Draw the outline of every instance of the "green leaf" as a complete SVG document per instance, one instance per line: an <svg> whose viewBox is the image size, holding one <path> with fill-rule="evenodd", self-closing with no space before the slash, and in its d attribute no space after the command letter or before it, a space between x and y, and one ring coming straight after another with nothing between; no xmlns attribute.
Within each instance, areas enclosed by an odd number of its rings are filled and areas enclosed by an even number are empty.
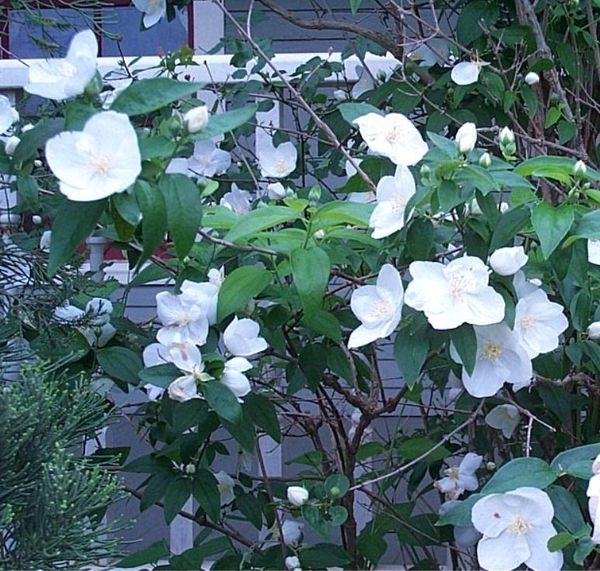
<svg viewBox="0 0 600 571"><path fill-rule="evenodd" d="M181 510L186 502L190 498L192 491L192 481L188 478L180 477L171 481L165 492L163 514L167 524L171 523Z"/></svg>
<svg viewBox="0 0 600 571"><path fill-rule="evenodd" d="M471 186L475 189L479 190L484 196L491 192L498 190L498 185L488 171L485 169L476 165L464 165L455 174L454 180L459 183L472 185Z"/></svg>
<svg viewBox="0 0 600 571"><path fill-rule="evenodd" d="M97 351L96 356L99 364L105 372L109 376L132 385L137 385L139 381L138 373L143 369L142 361L137 353L124 347L107 347Z"/></svg>
<svg viewBox="0 0 600 571"><path fill-rule="evenodd" d="M354 120L369 113L375 113L382 116L384 114L377 108L367 103L359 102L361 103L342 103L337 106L344 120L353 125Z"/></svg>
<svg viewBox="0 0 600 571"><path fill-rule="evenodd" d="M574 229L574 234L583 238L592 239L600 239L600 210L594 210L587 213L579 220Z"/></svg>
<svg viewBox="0 0 600 571"><path fill-rule="evenodd" d="M350 481L345 475L341 474L333 474L326 479L324 483L324 487L327 495L334 499L340 498L346 494L350 486Z"/></svg>
<svg viewBox="0 0 600 571"><path fill-rule="evenodd" d="M145 383L148 383L165 389L177 378L182 375L179 370L172 363L167 363L141 369L138 373L138 377Z"/></svg>
<svg viewBox="0 0 600 571"><path fill-rule="evenodd" d="M501 216L494 228L490 245L490 252L511 243L511 245L518 232L526 226L530 218L530 211L524 206L507 211Z"/></svg>
<svg viewBox="0 0 600 571"><path fill-rule="evenodd" d="M325 204L316 211L311 219L312 230L316 232L321 229L327 230L333 226L346 225L351 225L363 227L368 227L370 217L374 207L372 205L346 201L333 201Z"/></svg>
<svg viewBox="0 0 600 571"><path fill-rule="evenodd" d="M222 418L230 422L235 423L240 419L242 412L241 404L231 390L223 383L219 381L209 381L201 384L201 389L202 393L210 407Z"/></svg>
<svg viewBox="0 0 600 571"><path fill-rule="evenodd" d="M131 289L148 283L153 281L164 280L173 276L164 268L152 263L141 269L129 283L128 286Z"/></svg>
<svg viewBox="0 0 600 571"><path fill-rule="evenodd" d="M547 546L550 552L560 551L575 541L576 537L569 533L565 532L561 532L556 535L550 538L548 542Z"/></svg>
<svg viewBox="0 0 600 571"><path fill-rule="evenodd" d="M556 480L557 476L556 472L544 461L538 458L532 457L520 457L512 460L500 467L500 468L484 486L481 491L483 494L500 493L514 490L519 487L528 486L543 489L550 485Z"/></svg>
<svg viewBox="0 0 600 571"><path fill-rule="evenodd" d="M115 566L125 568L139 567L148 564L154 563L169 556L170 552L167 542L164 539L154 543L147 547L123 558Z"/></svg>
<svg viewBox="0 0 600 571"><path fill-rule="evenodd" d="M111 106L111 110L121 112L131 116L147 114L162 108L182 98L187 97L202 89L203 85L199 83L185 82L162 77L157 77L135 81L118 95Z"/></svg>
<svg viewBox="0 0 600 571"><path fill-rule="evenodd" d="M64 130L64 121L59 118L42 118L33 128L20 134L20 142L16 148L12 158L14 162L25 162L38 156L38 150L44 147L48 139Z"/></svg>
<svg viewBox="0 0 600 571"><path fill-rule="evenodd" d="M546 490L552 502L555 513L555 517L566 530L574 534L578 534L583 529L585 529L586 524L577 500L572 492L561 486L557 485L551 485Z"/></svg>
<svg viewBox="0 0 600 571"><path fill-rule="evenodd" d="M134 185L134 192L142 217L143 251L137 262L138 269L149 258L164 241L165 235L167 228L166 204L162 194L157 189L150 186L146 181L138 180Z"/></svg>
<svg viewBox="0 0 600 571"><path fill-rule="evenodd" d="M432 449L438 442L425 437L414 436L402 442L398 446L398 451L401 456L407 460L413 460L423 456L423 459L429 463L436 462L450 456L451 452L443 446Z"/></svg>
<svg viewBox="0 0 600 571"><path fill-rule="evenodd" d="M345 567L352 563L352 558L343 548L338 545L329 543L320 543L313 546L299 550L298 555L302 567L314 569L322 569L333 566Z"/></svg>
<svg viewBox="0 0 600 571"><path fill-rule="evenodd" d="M194 136L194 140L204 140L213 138L231 131L245 124L254 117L258 109L258 105L249 105L244 107L220 113L210 115L207 126L201 131Z"/></svg>
<svg viewBox="0 0 600 571"><path fill-rule="evenodd" d="M263 525L262 508L262 504L258 498L252 493L246 493L236 497L235 505L238 510L243 514L247 521L257 529L260 531Z"/></svg>
<svg viewBox="0 0 600 571"><path fill-rule="evenodd" d="M348 518L348 512L346 508L340 505L334 505L327 510L328 524L333 527L338 527L342 525Z"/></svg>
<svg viewBox="0 0 600 571"><path fill-rule="evenodd" d="M303 315L302 322L305 326L312 330L316 333L324 336L332 340L337 343L341 342L342 338L342 332L340 323L336 317L324 310L318 309L312 309Z"/></svg>
<svg viewBox="0 0 600 571"><path fill-rule="evenodd" d="M419 378L423 366L429 352L429 340L427 334L427 322L425 316L415 314L411 322L407 322L398 330L394 343L394 356L400 370L407 385L413 386Z"/></svg>
<svg viewBox="0 0 600 571"><path fill-rule="evenodd" d="M56 212L53 219L57 221L52 228L51 243L48 265L48 272L51 276L55 274L59 267L69 260L80 243L92 234L100 217L104 211L107 201L106 199L89 202L75 202L65 199Z"/></svg>
<svg viewBox="0 0 600 571"><path fill-rule="evenodd" d="M236 269L226 276L219 290L217 312L217 321L220 322L229 315L243 309L252 299L263 291L271 281L271 276L270 272L258 266L243 266Z"/></svg>
<svg viewBox="0 0 600 571"><path fill-rule="evenodd" d="M308 525L320 534L325 539L329 538L330 532L329 527L320 510L319 507L309 504L304 504L301 509L302 516Z"/></svg>
<svg viewBox="0 0 600 571"><path fill-rule="evenodd" d="M202 199L200 190L189 177L181 174L167 174L160 179L159 187L164 197L167 213L168 226L172 237L177 255L181 258L185 257L193 246L198 229L202 221Z"/></svg>
<svg viewBox="0 0 600 571"><path fill-rule="evenodd" d="M463 46L467 46L475 40L483 35L486 28L491 28L499 16L499 9L497 3L491 3L485 0L476 0L467 3L460 12L456 28L456 31L459 43Z"/></svg>
<svg viewBox="0 0 600 571"><path fill-rule="evenodd" d="M204 468L196 472L192 481L192 493L199 505L214 522L220 520L220 493L218 487L218 482L212 473Z"/></svg>
<svg viewBox="0 0 600 571"><path fill-rule="evenodd" d="M244 397L243 409L257 426L261 428L277 442L281 442L281 431L278 417L274 405L267 396L252 392Z"/></svg>
<svg viewBox="0 0 600 571"><path fill-rule="evenodd" d="M245 241L255 235L264 230L298 218L298 214L294 209L284 206L274 205L270 205L249 212L239 219L225 236L225 240L231 242L240 242Z"/></svg>
<svg viewBox="0 0 600 571"><path fill-rule="evenodd" d="M572 206L565 204L558 206L553 206L546 202L542 202L536 206L531 215L531 222L540 240L541 247L545 260L549 257L569 231L574 221L574 210Z"/></svg>
<svg viewBox="0 0 600 571"><path fill-rule="evenodd" d="M475 332L473 326L468 324L464 324L459 327L450 331L450 336L452 343L458 354L461 360L461 362L467 374L472 375L475 366L477 353L477 341Z"/></svg>
<svg viewBox="0 0 600 571"><path fill-rule="evenodd" d="M323 297L329 281L331 264L327 253L319 247L314 247L306 249L297 249L292 252L291 257L292 272L294 284L297 290L304 308L308 312L320 308L323 302Z"/></svg>
<svg viewBox="0 0 600 571"><path fill-rule="evenodd" d="M591 468L593 460L600 452L600 442L598 443L590 444L566 450L560 453L552 460L551 465L552 469L556 471L559 476L571 473L572 466L583 461L589 462L589 476L592 476Z"/></svg>
<svg viewBox="0 0 600 571"><path fill-rule="evenodd" d="M473 494L466 499L459 502L446 512L440 516L436 525L440 526L449 524L461 527L468 527L472 526L471 513L473 505L480 499L483 497L483 494Z"/></svg>

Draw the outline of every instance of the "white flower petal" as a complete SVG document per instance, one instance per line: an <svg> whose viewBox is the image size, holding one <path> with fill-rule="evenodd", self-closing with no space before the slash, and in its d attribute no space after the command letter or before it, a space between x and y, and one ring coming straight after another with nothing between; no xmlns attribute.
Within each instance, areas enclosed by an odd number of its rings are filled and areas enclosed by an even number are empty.
<svg viewBox="0 0 600 571"><path fill-rule="evenodd" d="M478 79L481 67L477 62L461 62L454 66L451 72L451 78L454 83L461 86L468 85L475 83Z"/></svg>

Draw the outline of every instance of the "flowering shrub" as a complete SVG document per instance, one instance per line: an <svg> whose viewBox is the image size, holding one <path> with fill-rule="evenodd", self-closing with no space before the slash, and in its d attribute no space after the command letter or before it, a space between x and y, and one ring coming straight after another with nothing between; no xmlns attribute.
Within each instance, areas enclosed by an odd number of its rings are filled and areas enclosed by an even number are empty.
<svg viewBox="0 0 600 571"><path fill-rule="evenodd" d="M389 540L410 547L415 565L439 565L433 546L447 545L455 566L513 570L523 564L533 569L594 568L596 541L598 427L598 266L593 243L600 239L598 172L576 144L575 135L548 147L564 154L537 153L532 137L507 125L515 113L524 124L534 112L536 80L523 79L518 104L501 78L522 79L511 67L501 76L483 60L418 65L413 75L402 66L362 87L329 97L317 84L341 73L341 64L328 60L310 61L290 77L268 66L265 50L246 32L245 39L258 56L252 73L273 74L273 96L297 111L295 128L282 130L256 122L273 100L254 101L258 85L240 54L234 60L247 80L218 94L232 103L225 112L208 111L194 96L202 85L182 79L190 69L164 70L163 77L136 78L107 104L98 80L61 97L40 87L35 93L61 102L55 115L25 130L15 110L0 101L0 124L21 138L10 154L5 146L0 166L14 177L24 205L54 219L47 270L51 275L71 259L78 243L95 231L125 251L138 285L161 277L173 280L158 296L155 328L138 328L123 318L121 309L85 299L75 313L65 304L54 312L61 321L88 319L72 326L88 340L72 360L112 378L122 389L137 387L149 397L139 410L154 450L123 468L147 475L139 491L141 510L161 502L169 524L191 497L196 501L197 542L182 556L170 557L173 567L213 556L221 567L304 568L374 566L387 555ZM291 461L293 470L278 479L269 477L260 443L266 435L278 443L303 434L313 449ZM148 28L167 10L160 2L136 3ZM243 456L237 471L225 474L218 458L235 450ZM70 51L83 40L77 35L64 62L47 64L55 79L66 61L80 78ZM111 322L115 334L89 340L89 330ZM498 113L469 111L471 103L499 102ZM248 153L249 137L258 128L266 144ZM442 119L434 98L445 93L451 113ZM478 19L504 25L473 1ZM369 511L357 529L357 515L365 501ZM408 410L419 410L419 423L407 423ZM170 258L154 256L166 240ZM465 43L486 48L480 34ZM151 549L148 561L170 555ZM256 530L235 526L241 518ZM380 427L393 414L399 422Z"/></svg>

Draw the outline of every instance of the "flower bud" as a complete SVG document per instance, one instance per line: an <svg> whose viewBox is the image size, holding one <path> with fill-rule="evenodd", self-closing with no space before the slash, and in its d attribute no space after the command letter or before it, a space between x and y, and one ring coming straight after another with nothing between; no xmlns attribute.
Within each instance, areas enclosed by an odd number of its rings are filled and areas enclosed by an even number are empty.
<svg viewBox="0 0 600 571"><path fill-rule="evenodd" d="M316 240L320 240L324 238L326 234L324 229L320 229L315 232L314 231L313 238Z"/></svg>
<svg viewBox="0 0 600 571"><path fill-rule="evenodd" d="M536 72L530 71L525 75L524 80L527 85L532 86L540 82L540 77Z"/></svg>
<svg viewBox="0 0 600 571"><path fill-rule="evenodd" d="M499 136L499 141L501 145L507 145L511 143L515 143L515 138L514 133L509 127L505 127L501 129Z"/></svg>
<svg viewBox="0 0 600 571"><path fill-rule="evenodd" d="M427 165L422 165L420 169L420 174L423 179L428 179L431 173L431 170L429 166Z"/></svg>
<svg viewBox="0 0 600 571"><path fill-rule="evenodd" d="M37 159L36 158L33 162L34 166L37 168L39 168L43 166L43 164L41 160Z"/></svg>
<svg viewBox="0 0 600 571"><path fill-rule="evenodd" d="M5 154L12 157L16 149L20 142L20 138L16 136L12 136L7 138L5 142Z"/></svg>
<svg viewBox="0 0 600 571"><path fill-rule="evenodd" d="M527 263L528 259L522 246L518 246L516 247L506 247L498 249L492 253L489 259L490 265L494 271L500 275L505 276L513 275Z"/></svg>
<svg viewBox="0 0 600 571"><path fill-rule="evenodd" d="M285 558L285 567L287 571L301 571L301 566L299 558L295 556L289 556Z"/></svg>
<svg viewBox="0 0 600 571"><path fill-rule="evenodd" d="M186 474L191 475L195 474L196 472L196 467L194 464L190 463L189 463L185 465L184 470Z"/></svg>
<svg viewBox="0 0 600 571"><path fill-rule="evenodd" d="M333 96L336 100L341 102L345 101L349 99L349 94L345 91L341 89L340 89L333 91Z"/></svg>
<svg viewBox="0 0 600 571"><path fill-rule="evenodd" d="M183 119L185 125L189 133L195 133L201 131L207 126L209 118L207 106L203 105L191 109L184 114Z"/></svg>
<svg viewBox="0 0 600 571"><path fill-rule="evenodd" d="M492 157L490 153L488 152L484 152L479 159L479 165L484 168L489 168L491 165L492 161Z"/></svg>
<svg viewBox="0 0 600 571"><path fill-rule="evenodd" d="M40 225L42 222L42 217L38 215L33 215L32 218L32 223L35 225Z"/></svg>
<svg viewBox="0 0 600 571"><path fill-rule="evenodd" d="M572 171L574 176L578 178L581 178L585 176L587 172L587 167L584 161L580 160L578 160L574 165Z"/></svg>
<svg viewBox="0 0 600 571"><path fill-rule="evenodd" d="M477 134L476 125L470 121L462 125L458 130L456 134L455 141L460 154L466 154L474 149L477 139Z"/></svg>
<svg viewBox="0 0 600 571"><path fill-rule="evenodd" d="M316 206L319 201L321 197L321 188L319 185L316 185L312 186L308 193L308 200L311 206Z"/></svg>
<svg viewBox="0 0 600 571"><path fill-rule="evenodd" d="M489 471L494 471L496 468L496 466L495 462L491 462L491 461L486 463L486 469Z"/></svg>
<svg viewBox="0 0 600 571"><path fill-rule="evenodd" d="M590 324L587 330L587 335L589 339L591 339L595 340L600 339L600 321L597 321Z"/></svg>
<svg viewBox="0 0 600 571"><path fill-rule="evenodd" d="M299 507L305 504L309 497L309 493L304 487L298 486L291 486L287 488L287 497L289 502L293 505Z"/></svg>

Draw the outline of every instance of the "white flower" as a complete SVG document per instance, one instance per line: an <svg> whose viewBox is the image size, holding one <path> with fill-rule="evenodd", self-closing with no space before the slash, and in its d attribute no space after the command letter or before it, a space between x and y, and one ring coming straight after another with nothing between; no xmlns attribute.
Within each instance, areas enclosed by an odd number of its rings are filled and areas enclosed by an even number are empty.
<svg viewBox="0 0 600 571"><path fill-rule="evenodd" d="M513 275L527 263L528 259L522 246L518 246L514 247L506 247L495 250L489 258L489 264L494 271L500 275L505 276Z"/></svg>
<svg viewBox="0 0 600 571"><path fill-rule="evenodd" d="M195 142L193 155L187 160L186 171L191 171L191 173L206 177L211 177L225 173L231 167L231 157L230 153L217 147L217 145L212 139Z"/></svg>
<svg viewBox="0 0 600 571"><path fill-rule="evenodd" d="M592 465L592 471L593 475L589 481L586 493L589 499L588 502L588 508L593 527L593 532L590 540L596 544L600 544L600 455L598 455Z"/></svg>
<svg viewBox="0 0 600 571"><path fill-rule="evenodd" d="M461 62L456 64L451 71L451 78L454 83L463 86L475 83L478 79L482 65L480 62Z"/></svg>
<svg viewBox="0 0 600 571"><path fill-rule="evenodd" d="M15 151L21 140L18 136L13 135L5 139L5 153L9 156L13 156Z"/></svg>
<svg viewBox="0 0 600 571"><path fill-rule="evenodd" d="M209 115L208 108L204 105L198 106L191 109L184 114L183 119L185 125L189 133L195 133L201 131L207 126L209 119Z"/></svg>
<svg viewBox="0 0 600 571"><path fill-rule="evenodd" d="M127 115L110 111L104 111L93 116L87 121L82 131L65 131L46 141L46 157L50 168L59 180L61 192L74 201L95 201L123 191L133 184L141 171L141 158L136 133Z"/></svg>
<svg viewBox="0 0 600 571"><path fill-rule="evenodd" d="M158 365L163 365L171 361L168 352L168 348L160 343L152 343L145 347L142 354L142 359L145 367L152 367ZM146 391L149 400L156 400L160 398L164 392L164 388L148 383L143 386Z"/></svg>
<svg viewBox="0 0 600 571"><path fill-rule="evenodd" d="M303 524L295 520L291 519L286 519L281 526L283 539L284 544L289 546L296 547L300 544L302 537L302 530Z"/></svg>
<svg viewBox="0 0 600 571"><path fill-rule="evenodd" d="M182 283L180 295L167 292L160 292L156 297L158 318L164 326L157 333L158 342L168 345L174 342L180 342L189 341L198 345L203 345L206 341L209 325L216 323L216 312L218 287L208 282L197 283L186 280Z"/></svg>
<svg viewBox="0 0 600 571"><path fill-rule="evenodd" d="M413 308L424 312L432 328L441 330L452 329L464 323L476 325L487 325L500 322L504 318L505 304L501 295L488 285L489 278L487 266L477 257L465 256L444 265L440 263L416 261L410 264L409 270L413 279L408 285L405 296L405 303Z"/></svg>
<svg viewBox="0 0 600 571"><path fill-rule="evenodd" d="M260 327L258 323L252 319L246 318L239 320L236 315L223 333L223 339L226 349L233 355L237 357L250 357L264 351L268 346L264 338L259 337Z"/></svg>
<svg viewBox="0 0 600 571"><path fill-rule="evenodd" d="M388 336L394 331L400 320L403 302L403 287L400 275L396 269L390 264L384 264L379 273L376 285L361 286L354 291L352 295L350 305L353 313L361 322L360 326L351 333L348 343L348 348L355 348L363 346L376 340Z"/></svg>
<svg viewBox="0 0 600 571"><path fill-rule="evenodd" d="M369 219L369 226L374 229L371 236L376 239L388 236L401 229L405 222L405 209L408 201L416 192L415 182L412 174L406 166L398 165L394 176L383 176L377 184L376 196L377 204Z"/></svg>
<svg viewBox="0 0 600 571"><path fill-rule="evenodd" d="M257 150L257 156L262 177L282 178L287 176L295 170L297 161L297 150L291 142L285 142L275 147L270 143L263 145Z"/></svg>
<svg viewBox="0 0 600 571"><path fill-rule="evenodd" d="M510 438L520 421L520 414L518 408L511 404L503 404L495 407L485 416L485 423L491 427L502 431L505 438Z"/></svg>
<svg viewBox="0 0 600 571"><path fill-rule="evenodd" d="M144 28L148 29L158 23L166 14L166 0L133 0L133 3L136 8L144 14L143 19Z"/></svg>
<svg viewBox="0 0 600 571"><path fill-rule="evenodd" d="M93 325L102 326L110 321L110 317L113 311L113 306L110 300L97 297L99 298L93 298L87 303L85 312L87 316L91 318L89 322Z"/></svg>
<svg viewBox="0 0 600 571"><path fill-rule="evenodd" d="M600 239L588 239L587 242L587 254L588 262L592 264L600 265Z"/></svg>
<svg viewBox="0 0 600 571"><path fill-rule="evenodd" d="M244 373L252 368L252 364L246 359L242 357L235 357L225 362L223 373L221 380L233 393L239 400L251 391L251 386L249 381Z"/></svg>
<svg viewBox="0 0 600 571"><path fill-rule="evenodd" d="M462 125L458 130L455 137L455 140L459 153L466 154L473 150L476 144L477 138L477 132L476 125L470 121Z"/></svg>
<svg viewBox="0 0 600 571"><path fill-rule="evenodd" d="M45 98L59 101L73 97L83 93L87 85L93 78L96 72L98 46L95 34L90 29L75 34L64 59L51 59L43 61L35 61L30 64L28 72L28 82L23 88L30 94L38 95Z"/></svg>
<svg viewBox="0 0 600 571"><path fill-rule="evenodd" d="M209 283L217 287L217 293L223 282L225 278L225 268L221 267L220 269L212 268L208 271L207 275Z"/></svg>
<svg viewBox="0 0 600 571"><path fill-rule="evenodd" d="M551 522L554 516L554 509L549 497L544 491L530 487L521 487L512 491L500 494L492 494L479 499L472 508L472 524L484 535L478 544L477 553L480 566L490 571L509 571L523 564L535 571L558 571L562 568L563 556L561 551L550 552L547 546L548 540L557 533Z"/></svg>
<svg viewBox="0 0 600 571"><path fill-rule="evenodd" d="M168 361L173 363L175 366L186 374L178 378L169 385L168 390L169 398L182 402L199 397L197 389L197 382L207 380L209 375L204 374L204 366L199 349L193 344L189 342L176 343L169 344L166 350L168 357Z"/></svg>
<svg viewBox="0 0 600 571"><path fill-rule="evenodd" d="M300 507L306 503L309 497L309 493L304 487L298 486L289 486L287 489L287 496L288 500L293 506Z"/></svg>
<svg viewBox="0 0 600 571"><path fill-rule="evenodd" d="M274 183L269 183L267 186L267 197L272 200L279 200L285 198L290 190L285 187L279 182Z"/></svg>
<svg viewBox="0 0 600 571"><path fill-rule="evenodd" d="M524 80L527 85L532 86L540 82L540 77L536 72L530 71L525 75Z"/></svg>
<svg viewBox="0 0 600 571"><path fill-rule="evenodd" d="M517 335L509 329L505 322L486 326L475 326L475 331L477 342L477 352L475 366L470 376L463 366L462 381L466 389L472 396L479 397L492 396L507 382L513 384L515 391L529 385L533 374L531 361L520 343ZM462 363L454 348L451 348L451 356L457 362Z"/></svg>
<svg viewBox="0 0 600 571"><path fill-rule="evenodd" d="M19 113L11 106L10 101L6 96L0 94L0 134L4 134L11 126L14 123L19 120Z"/></svg>
<svg viewBox="0 0 600 571"><path fill-rule="evenodd" d="M466 491L475 491L479 485L477 477L475 473L483 461L483 457L474 453L467 453L461 462L459 466L452 466L444 471L446 477L434 482L434 486L450 500L456 499Z"/></svg>
<svg viewBox="0 0 600 571"><path fill-rule="evenodd" d="M250 211L251 207L252 196L250 192L239 189L237 185L233 182L231 189L231 191L224 194L220 201L220 205L224 206L238 215L242 215Z"/></svg>
<svg viewBox="0 0 600 571"><path fill-rule="evenodd" d="M586 176L587 172L587 166L585 162L581 160L578 160L573 166L572 171L573 175L578 178Z"/></svg>
<svg viewBox="0 0 600 571"><path fill-rule="evenodd" d="M587 334L588 338L595 340L600 339L600 321L597 321L590 324L587 329Z"/></svg>
<svg viewBox="0 0 600 571"><path fill-rule="evenodd" d="M289 556L287 557L286 557L284 562L286 570L289 571L302 571L302 570L299 558L295 556Z"/></svg>
<svg viewBox="0 0 600 571"><path fill-rule="evenodd" d="M558 347L560 334L565 331L569 324L563 312L563 308L560 304L549 301L545 291L539 289L519 299L515 309L515 318L514 329L518 336L521 344L531 359L542 353L546 353L552 351Z"/></svg>
<svg viewBox="0 0 600 571"><path fill-rule="evenodd" d="M229 504L235 500L234 487L235 483L233 479L225 471L220 471L216 473L215 472L214 476L218 483L218 489L220 493L220 501L222 507Z"/></svg>
<svg viewBox="0 0 600 571"><path fill-rule="evenodd" d="M480 157L478 162L480 166L484 168L488 168L491 166L492 162L492 155L488 152L484 152Z"/></svg>
<svg viewBox="0 0 600 571"><path fill-rule="evenodd" d="M419 162L428 151L428 146L417 129L407 117L399 113L390 113L384 117L376 113L369 113L358 118L353 121L359 128L361 136L371 151L377 154L385 156L397 165L412 166Z"/></svg>

